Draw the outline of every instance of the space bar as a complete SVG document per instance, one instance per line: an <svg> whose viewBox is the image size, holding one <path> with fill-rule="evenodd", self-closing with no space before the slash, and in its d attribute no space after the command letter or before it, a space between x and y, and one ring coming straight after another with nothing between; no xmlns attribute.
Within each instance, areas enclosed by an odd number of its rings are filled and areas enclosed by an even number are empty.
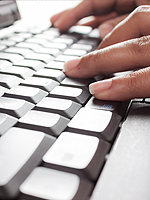
<svg viewBox="0 0 150 200"><path fill-rule="evenodd" d="M150 164L150 134L148 134L150 127L149 118L150 120L150 105L143 104L134 102L131 108L128 116L122 127L120 135L114 147L112 152L109 156L103 171L98 181L94 191L90 199L91 200L142 200L140 199L149 200L150 198L150 192L149 188L150 180L150 172L149 168Z"/></svg>

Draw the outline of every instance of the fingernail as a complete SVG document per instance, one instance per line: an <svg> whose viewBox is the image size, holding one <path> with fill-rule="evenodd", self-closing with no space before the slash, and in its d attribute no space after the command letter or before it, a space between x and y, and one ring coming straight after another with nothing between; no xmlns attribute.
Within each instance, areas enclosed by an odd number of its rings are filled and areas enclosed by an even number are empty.
<svg viewBox="0 0 150 200"><path fill-rule="evenodd" d="M66 72L71 70L75 68L76 68L79 63L81 59L82 58L76 58L78 59L70 60L66 62L65 63L63 67L63 71Z"/></svg>
<svg viewBox="0 0 150 200"><path fill-rule="evenodd" d="M112 31L113 27L111 24L102 24L102 26L101 24L99 28L100 32L100 37L103 38L110 32Z"/></svg>
<svg viewBox="0 0 150 200"><path fill-rule="evenodd" d="M89 90L91 94L96 94L108 89L109 89L112 84L112 79L106 79L108 80L101 81L94 83L90 84L89 86Z"/></svg>
<svg viewBox="0 0 150 200"><path fill-rule="evenodd" d="M54 23L54 27L56 27L56 29L59 23L57 21Z"/></svg>

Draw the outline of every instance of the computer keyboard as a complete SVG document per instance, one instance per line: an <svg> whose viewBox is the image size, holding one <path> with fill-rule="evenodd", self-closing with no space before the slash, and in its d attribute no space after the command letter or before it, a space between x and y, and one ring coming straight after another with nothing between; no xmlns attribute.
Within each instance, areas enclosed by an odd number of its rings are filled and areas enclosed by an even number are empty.
<svg viewBox="0 0 150 200"><path fill-rule="evenodd" d="M1 38L0 45L0 132L0 200L8 199L23 200L40 200L44 199L55 200L114 200L119 200L120 196L118 197L105 199L106 193L109 197L109 191L106 192L107 185L106 178L109 179L107 172L110 167L114 168L113 163L113 159L117 159L117 156L109 160L109 154L116 145L116 138L121 137L120 129L124 131L128 125L128 120L126 121L128 110L131 110L130 117L136 110L136 105L142 110L146 108L149 109L149 99L135 99L131 104L131 101L120 102L99 100L92 97L88 90L88 85L94 81L102 79L108 75L102 75L89 79L78 79L67 77L62 71L64 62L77 57L82 56L91 51L96 49L100 41L93 31L88 27L77 27L73 27L66 33L60 33L56 28L52 27L45 29L38 27L17 30L11 35ZM105 173L102 177L103 182L101 184L101 174ZM118 170L122 171L123 163ZM113 181L110 170L110 180ZM130 109L130 103L134 109ZM118 142L116 147L120 149ZM126 123L125 128L121 125ZM148 124L144 122L146 128ZM123 153L119 157L123 158ZM140 169L136 169L138 174ZM134 124L137 123L135 118ZM140 105L147 105L144 107Z"/></svg>

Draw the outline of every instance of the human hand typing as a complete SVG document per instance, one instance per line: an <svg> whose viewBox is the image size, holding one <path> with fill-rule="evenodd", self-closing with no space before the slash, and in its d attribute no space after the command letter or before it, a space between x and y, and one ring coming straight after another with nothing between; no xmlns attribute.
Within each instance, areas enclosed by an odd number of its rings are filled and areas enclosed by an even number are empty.
<svg viewBox="0 0 150 200"><path fill-rule="evenodd" d="M92 77L98 75L102 73L112 73L120 71L124 71L141 68L141 69L130 74L120 77L109 79L91 84L89 88L91 93L98 99L113 100L125 100L133 98L139 98L150 97L149 87L150 85L150 78L149 80L150 72L150 59L148 55L149 50L150 46L150 29L148 25L148 21L150 18L150 6L141 6L136 9L126 18L113 29L103 40L97 50L78 59L69 61L64 65L64 70L67 75L71 77L82 78L87 78Z"/></svg>
<svg viewBox="0 0 150 200"><path fill-rule="evenodd" d="M99 27L101 38L102 38L113 29L115 25L116 25L121 21L132 11L138 6L145 4L150 4L150 0L83 0L79 5L74 8L66 10L51 17L51 23L62 31L64 31L68 30L71 26L76 24L80 20L84 18L85 17L92 16L92 20L84 24L81 25L85 25L90 26L93 28Z"/></svg>

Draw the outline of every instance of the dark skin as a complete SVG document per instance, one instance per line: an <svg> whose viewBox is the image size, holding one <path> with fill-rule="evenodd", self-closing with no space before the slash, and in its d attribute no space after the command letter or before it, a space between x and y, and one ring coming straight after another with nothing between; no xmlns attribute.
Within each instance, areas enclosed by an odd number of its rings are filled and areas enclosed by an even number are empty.
<svg viewBox="0 0 150 200"><path fill-rule="evenodd" d="M122 0L118 1L112 0L96 0L98 1L90 0L81 3L75 8L63 12L53 16L51 20L56 26L62 30L66 30L80 19L89 15L95 14L94 20L90 23L94 26L96 25L95 20L104 20L100 26L106 26L110 23L116 25L112 30L109 30L107 35L105 36L97 50L78 59L69 61L64 66L64 70L67 75L71 77L88 78L103 73L111 73L121 71L125 71L140 68L140 70L124 76L94 83L89 86L90 91L97 99L114 100L125 100L135 98L141 98L150 97L150 66L150 58L149 54L150 50L150 29L148 25L150 18L150 6L141 6L136 9L137 5L145 3L149 4L148 0L144 1L140 0L136 1ZM69 19L68 23L64 25L66 14ZM115 15L113 18L109 19L114 13L115 10ZM87 10L83 9L83 6L85 9L85 3ZM104 16L96 16L101 14ZM129 15L127 17L123 14ZM131 14L127 14L127 13L131 12Z"/></svg>
<svg viewBox="0 0 150 200"><path fill-rule="evenodd" d="M62 31L68 30L72 25L76 24L80 20L84 18L84 17L93 16L93 19L89 22L83 25L87 25L92 27L95 28L97 27L104 22L104 24L108 24L108 23L112 25L112 28L117 24L123 19L132 11L137 7L141 5L145 5L150 4L150 0L84 0L78 5L74 8L66 10L55 15L51 17L51 21L53 25L54 25Z"/></svg>

